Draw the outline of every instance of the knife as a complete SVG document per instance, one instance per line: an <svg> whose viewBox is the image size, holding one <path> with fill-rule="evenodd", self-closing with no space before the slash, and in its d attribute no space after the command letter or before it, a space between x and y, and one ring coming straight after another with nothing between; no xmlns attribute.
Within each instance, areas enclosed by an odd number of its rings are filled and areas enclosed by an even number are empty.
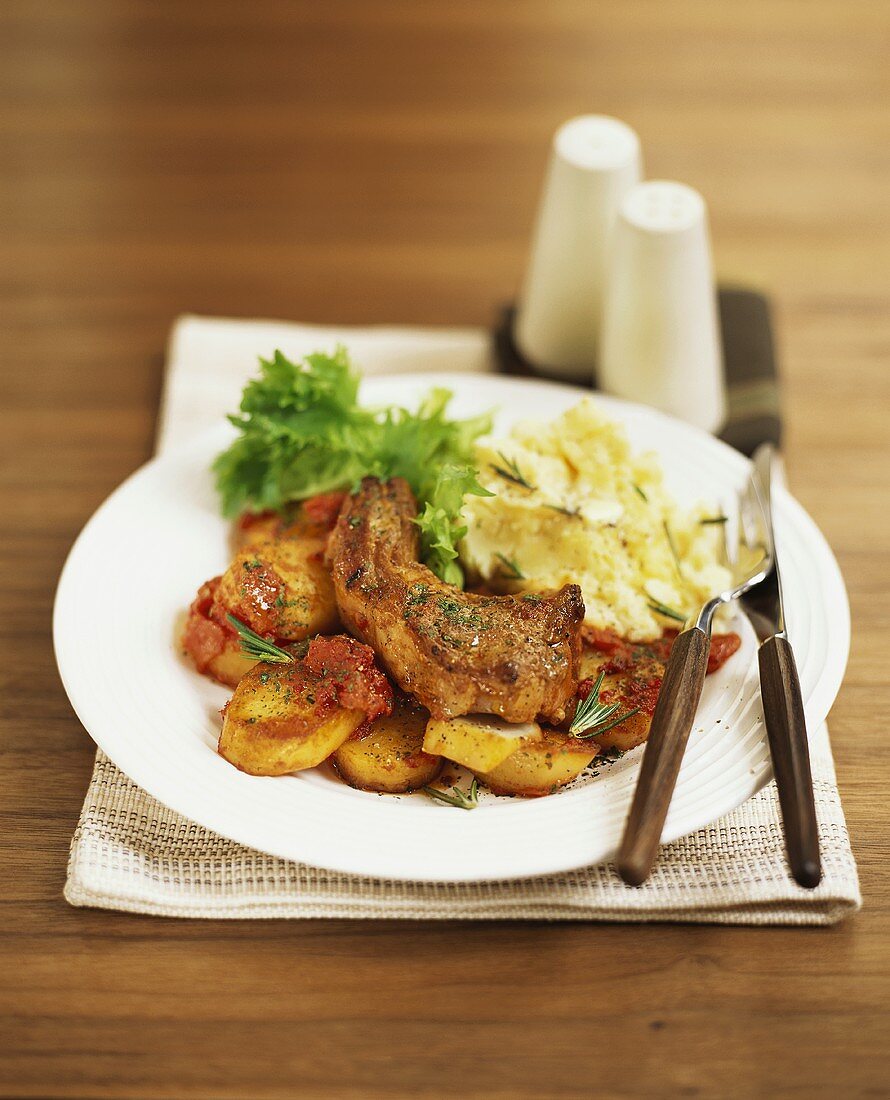
<svg viewBox="0 0 890 1100"><path fill-rule="evenodd" d="M786 633L781 579L777 558L769 576L743 597L742 602L760 641L758 656L764 717L779 797L788 860L795 882L804 887L814 889L821 881L821 864L805 715L794 654ZM766 443L758 447L752 458L768 526L768 534L774 546L771 500L772 483L777 457L773 444Z"/></svg>

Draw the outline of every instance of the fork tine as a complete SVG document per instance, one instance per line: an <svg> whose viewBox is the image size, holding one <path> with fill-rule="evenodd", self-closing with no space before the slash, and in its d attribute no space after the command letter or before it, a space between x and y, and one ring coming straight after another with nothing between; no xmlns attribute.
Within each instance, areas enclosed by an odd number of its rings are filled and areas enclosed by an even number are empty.
<svg viewBox="0 0 890 1100"><path fill-rule="evenodd" d="M722 513L727 517L727 521L721 524L722 532L719 544L720 563L728 568L733 569L736 563L738 554L737 536L738 520L738 507L733 515L732 508L726 507L725 502L721 509Z"/></svg>
<svg viewBox="0 0 890 1100"><path fill-rule="evenodd" d="M763 507L753 476L750 477L740 498L740 511L741 515L740 538L744 537L745 544L749 550L760 548L766 548L767 543Z"/></svg>

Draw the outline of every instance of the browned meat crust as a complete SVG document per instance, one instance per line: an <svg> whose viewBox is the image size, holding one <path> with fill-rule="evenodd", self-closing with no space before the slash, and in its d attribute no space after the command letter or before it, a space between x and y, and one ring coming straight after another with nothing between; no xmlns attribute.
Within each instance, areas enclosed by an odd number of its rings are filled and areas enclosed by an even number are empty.
<svg viewBox="0 0 890 1100"><path fill-rule="evenodd" d="M366 477L357 493L345 501L328 546L327 559L332 569L340 617L354 634L372 646L394 680L406 691L414 695L435 717L451 717L469 713L492 713L516 723L538 719L555 724L561 722L577 688L583 603L579 586L568 584L556 593L491 596L468 593L444 583L418 561L418 527L412 522L418 511L408 483L398 478L385 483Z"/></svg>

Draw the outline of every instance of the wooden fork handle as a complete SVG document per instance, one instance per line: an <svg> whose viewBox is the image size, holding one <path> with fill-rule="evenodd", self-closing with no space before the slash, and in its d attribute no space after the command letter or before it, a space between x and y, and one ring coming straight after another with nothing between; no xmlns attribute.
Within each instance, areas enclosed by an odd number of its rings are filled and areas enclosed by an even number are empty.
<svg viewBox="0 0 890 1100"><path fill-rule="evenodd" d="M764 714L779 796L788 860L793 877L802 887L815 888L821 880L821 861L805 718L797 670L791 646L785 638L776 636L768 639L761 645L758 655Z"/></svg>
<svg viewBox="0 0 890 1100"><path fill-rule="evenodd" d="M672 647L654 714L631 807L617 860L618 873L628 885L639 886L646 880L655 862L662 832L688 738L701 695L707 668L710 639L705 631L696 626L681 633Z"/></svg>

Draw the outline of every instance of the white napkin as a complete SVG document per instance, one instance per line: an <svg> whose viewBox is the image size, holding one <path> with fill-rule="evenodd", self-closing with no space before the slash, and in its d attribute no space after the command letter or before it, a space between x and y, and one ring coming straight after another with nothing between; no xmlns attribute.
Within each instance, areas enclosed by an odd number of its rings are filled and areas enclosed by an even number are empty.
<svg viewBox="0 0 890 1100"><path fill-rule="evenodd" d="M140 789L100 752L71 848L65 896L71 904L177 916L210 917L317 917L449 919L521 918L591 920L676 921L751 924L832 924L860 907L862 898L838 792L827 729L823 727L812 740L812 764L823 859L823 881L814 892L799 888L787 874L775 783L714 824L663 849L655 872L641 889L626 888L610 866L586 868L566 874L501 883L437 884L391 882L331 872L271 857L231 842L178 815ZM364 373L429 370L484 371L493 367L489 334L475 329L359 328L343 329L272 322L182 317L174 326L169 348L167 375L158 433L159 451L186 439L236 408L243 382L256 370L256 357L280 349L293 358L343 342Z"/></svg>

